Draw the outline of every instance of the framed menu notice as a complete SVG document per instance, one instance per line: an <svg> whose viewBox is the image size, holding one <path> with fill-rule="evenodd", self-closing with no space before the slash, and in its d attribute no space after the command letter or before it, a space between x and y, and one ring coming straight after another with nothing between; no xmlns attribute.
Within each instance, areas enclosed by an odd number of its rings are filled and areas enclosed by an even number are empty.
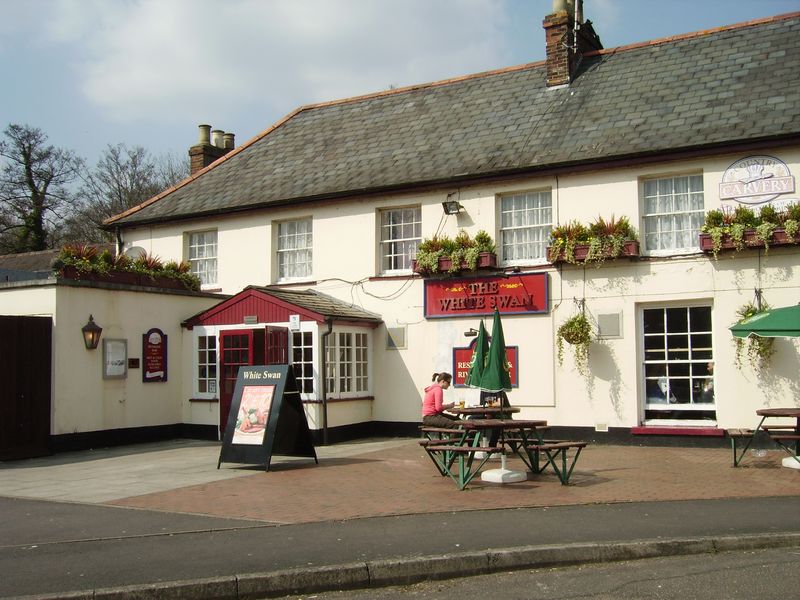
<svg viewBox="0 0 800 600"><path fill-rule="evenodd" d="M226 428L219 457L218 469L223 462L265 465L265 470L270 470L270 463L273 455L308 457L318 462L312 438L292 368L288 365L270 365L266 366L243 366L239 369Z"/></svg>
<svg viewBox="0 0 800 600"><path fill-rule="evenodd" d="M127 377L127 340L123 339L103 339L103 379L123 379Z"/></svg>

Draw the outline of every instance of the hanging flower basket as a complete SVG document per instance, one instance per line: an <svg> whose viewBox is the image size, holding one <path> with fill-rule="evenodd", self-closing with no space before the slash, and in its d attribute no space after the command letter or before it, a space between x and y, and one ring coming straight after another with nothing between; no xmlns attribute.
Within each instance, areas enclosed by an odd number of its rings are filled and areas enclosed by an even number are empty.
<svg viewBox="0 0 800 600"><path fill-rule="evenodd" d="M588 374L589 346L593 340L593 327L583 311L572 316L559 326L556 336L557 338L557 357L559 365L563 364L564 343L570 344L573 348L574 352L576 370L582 375Z"/></svg>

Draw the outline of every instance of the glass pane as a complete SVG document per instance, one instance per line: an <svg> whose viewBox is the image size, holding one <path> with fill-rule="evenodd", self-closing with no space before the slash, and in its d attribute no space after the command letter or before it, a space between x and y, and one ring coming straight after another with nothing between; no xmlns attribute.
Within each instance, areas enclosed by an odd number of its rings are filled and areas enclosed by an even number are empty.
<svg viewBox="0 0 800 600"><path fill-rule="evenodd" d="M644 331L646 334L655 333L664 333L664 314L663 309L646 309L643 311L644 321Z"/></svg>
<svg viewBox="0 0 800 600"><path fill-rule="evenodd" d="M688 377L690 370L690 363L671 363L668 367L668 372L670 377L674 377L679 376Z"/></svg>
<svg viewBox="0 0 800 600"><path fill-rule="evenodd" d="M667 335L667 342L668 360L689 360L688 341L688 335Z"/></svg>
<svg viewBox="0 0 800 600"><path fill-rule="evenodd" d="M711 307L693 307L689 309L690 322L692 331L697 332L701 331L710 332L712 328L711 325Z"/></svg>
<svg viewBox="0 0 800 600"><path fill-rule="evenodd" d="M686 308L671 308L666 309L667 323L667 331L671 333L682 332L688 332L688 314Z"/></svg>
<svg viewBox="0 0 800 600"><path fill-rule="evenodd" d="M689 403L691 400L691 391L689 379L679 378L681 379L669 378L669 384L670 402L685 403Z"/></svg>
<svg viewBox="0 0 800 600"><path fill-rule="evenodd" d="M647 336L645 339L645 360L649 361L654 360L665 360L664 338L660 336Z"/></svg>
<svg viewBox="0 0 800 600"><path fill-rule="evenodd" d="M645 364L645 373L646 377L650 378L655 377L661 377L666 376L666 364L662 363L657 363L653 364Z"/></svg>

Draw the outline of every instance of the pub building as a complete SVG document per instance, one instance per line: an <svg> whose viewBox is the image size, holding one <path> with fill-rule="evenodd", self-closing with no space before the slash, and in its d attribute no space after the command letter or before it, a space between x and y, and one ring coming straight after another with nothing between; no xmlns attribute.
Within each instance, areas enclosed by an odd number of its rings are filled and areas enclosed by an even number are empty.
<svg viewBox="0 0 800 600"><path fill-rule="evenodd" d="M758 407L798 405L798 342L779 338L764 370L737 359L730 330L740 307L757 299L777 308L800 302L800 247L791 239L737 249L713 248L700 232L709 211L771 207L779 212L798 202L795 179L800 167L800 12L614 48L601 44L602 25L587 20L593 3L556 1L543 22L547 53L545 61L301 107L237 148L231 136L201 124L198 142L189 150L193 173L187 180L107 222L121 253L188 261L203 283L199 294L75 285L62 279L3 284L0 314L51 315L53 321L51 438L64 441L123 430L142 435L182 432L216 439L224 428L234 376L242 365L291 363L316 442L332 442L372 435L418 435L422 392L436 370L455 374L445 400L477 403L479 391L462 386L476 328L500 310L514 388L507 395L521 418L546 419L558 436L636 443L725 445L725 428L753 426ZM168 378L160 382L102 378L97 354L75 352L73 336L90 311L106 337L127 340L128 357L142 356L134 339L156 327L169 339ZM435 238L478 238L486 231L495 247L479 261L433 270L420 252ZM551 234L593 224L610 228L626 218L638 235L616 250L552 246ZM558 350L558 328L578 313L587 316L592 336L585 364L567 342ZM170 386L153 401L152 389Z"/></svg>

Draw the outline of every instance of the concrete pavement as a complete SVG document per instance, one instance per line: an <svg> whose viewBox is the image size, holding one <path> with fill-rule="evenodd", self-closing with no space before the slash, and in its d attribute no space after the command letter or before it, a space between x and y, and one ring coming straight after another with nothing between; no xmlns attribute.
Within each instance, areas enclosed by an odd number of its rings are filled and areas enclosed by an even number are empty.
<svg viewBox="0 0 800 600"><path fill-rule="evenodd" d="M357 587L531 566L714 551L728 548L800 545L800 472L780 467L780 452L746 460L744 468L731 469L729 451L718 449L591 446L582 454L570 486L561 486L554 475L531 476L527 482L502 487L476 481L463 492L437 474L414 440L398 439L319 448L320 466L306 460L277 458L269 474L253 467L226 464L216 470L217 444L181 441L78 453L0 464L0 596L56 594L89 589L79 597L104 597L98 590L108 590L106 597L261 597L299 590Z"/></svg>

